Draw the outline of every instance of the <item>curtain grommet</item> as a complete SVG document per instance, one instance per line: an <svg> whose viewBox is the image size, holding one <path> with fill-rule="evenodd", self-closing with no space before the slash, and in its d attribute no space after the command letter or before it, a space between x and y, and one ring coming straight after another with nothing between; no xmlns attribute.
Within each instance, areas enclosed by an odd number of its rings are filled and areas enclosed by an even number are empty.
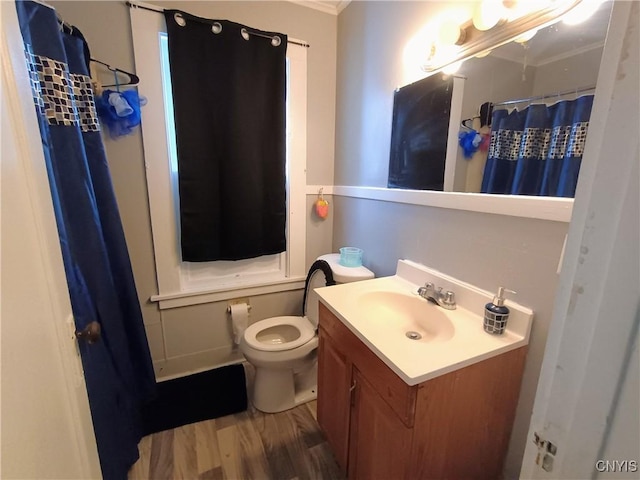
<svg viewBox="0 0 640 480"><path fill-rule="evenodd" d="M272 38L271 43L274 47L279 47L282 41L280 37L276 35L275 34Z"/></svg>
<svg viewBox="0 0 640 480"><path fill-rule="evenodd" d="M223 28L222 24L218 22L214 22L211 27L211 29L214 34L218 34L222 32Z"/></svg>
<svg viewBox="0 0 640 480"><path fill-rule="evenodd" d="M174 15L174 19L177 24L182 27L183 27L186 25L186 21L183 16L179 13L175 13Z"/></svg>
<svg viewBox="0 0 640 480"><path fill-rule="evenodd" d="M250 39L250 35L248 31L244 28L241 29L241 34L244 39L248 41Z"/></svg>

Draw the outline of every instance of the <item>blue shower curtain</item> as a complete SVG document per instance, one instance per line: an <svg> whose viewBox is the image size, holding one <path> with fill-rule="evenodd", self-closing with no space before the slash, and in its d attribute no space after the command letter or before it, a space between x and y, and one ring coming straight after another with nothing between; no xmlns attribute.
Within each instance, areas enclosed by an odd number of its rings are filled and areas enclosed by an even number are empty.
<svg viewBox="0 0 640 480"><path fill-rule="evenodd" d="M593 100L593 94L568 101L561 101L549 106L543 104L530 106L520 111L495 110L493 114L490 146L481 189L482 193L553 196L560 197L574 197L587 133Z"/></svg>
<svg viewBox="0 0 640 480"><path fill-rule="evenodd" d="M127 249L111 181L88 72L89 49L78 29L61 28L54 9L31 1L16 3L48 176L76 329L81 330L93 321L101 325L101 336L95 343L79 342L94 430L103 476L107 479L125 479L129 468L138 458L137 444L141 437L140 412L142 406L155 392L155 378Z"/></svg>

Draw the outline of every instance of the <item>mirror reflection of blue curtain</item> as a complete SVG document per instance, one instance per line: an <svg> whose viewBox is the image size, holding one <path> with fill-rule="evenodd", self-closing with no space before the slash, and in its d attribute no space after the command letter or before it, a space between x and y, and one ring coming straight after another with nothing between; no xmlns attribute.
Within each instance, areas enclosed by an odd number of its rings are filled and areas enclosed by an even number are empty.
<svg viewBox="0 0 640 480"><path fill-rule="evenodd" d="M481 189L482 193L568 197L574 197L587 133L593 100L593 94L568 101L561 101L549 106L540 104L530 106L520 111L495 110L492 119L491 140Z"/></svg>
<svg viewBox="0 0 640 480"><path fill-rule="evenodd" d="M139 457L137 445L141 437L141 407L155 394L155 378L139 302L96 113L91 81L88 72L88 48L80 32L61 28L54 9L31 1L18 1L16 5L44 154L76 330L81 330L95 321L101 326L101 337L94 343L78 342L81 356L102 474L105 479L126 479L129 468Z"/></svg>

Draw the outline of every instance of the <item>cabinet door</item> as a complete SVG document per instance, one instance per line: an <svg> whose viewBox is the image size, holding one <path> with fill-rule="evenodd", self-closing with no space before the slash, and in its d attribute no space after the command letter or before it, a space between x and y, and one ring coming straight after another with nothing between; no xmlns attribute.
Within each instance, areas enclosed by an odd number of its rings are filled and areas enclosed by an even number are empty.
<svg viewBox="0 0 640 480"><path fill-rule="evenodd" d="M351 436L349 444L349 468L348 475L349 479L400 479L407 478L409 468L408 455L411 449L412 429L405 426L399 417L355 367L353 367L353 380L355 385L354 396L354 405L351 412Z"/></svg>
<svg viewBox="0 0 640 480"><path fill-rule="evenodd" d="M351 404L350 398L351 376L351 363L341 351L337 348L330 336L320 326L319 337L318 362L318 382L317 413L318 423L324 432L340 466L346 471L349 440L349 412Z"/></svg>

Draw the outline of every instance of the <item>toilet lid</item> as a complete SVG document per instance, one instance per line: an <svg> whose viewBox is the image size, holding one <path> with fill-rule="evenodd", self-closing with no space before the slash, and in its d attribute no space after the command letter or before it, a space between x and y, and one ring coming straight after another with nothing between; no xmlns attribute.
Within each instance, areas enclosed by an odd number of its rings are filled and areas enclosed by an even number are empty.
<svg viewBox="0 0 640 480"><path fill-rule="evenodd" d="M282 316L278 317L274 317L259 321L251 325L245 330L244 339L249 346L257 350L266 351L281 351L294 349L310 341L315 335L315 329L306 317L294 316Z"/></svg>

